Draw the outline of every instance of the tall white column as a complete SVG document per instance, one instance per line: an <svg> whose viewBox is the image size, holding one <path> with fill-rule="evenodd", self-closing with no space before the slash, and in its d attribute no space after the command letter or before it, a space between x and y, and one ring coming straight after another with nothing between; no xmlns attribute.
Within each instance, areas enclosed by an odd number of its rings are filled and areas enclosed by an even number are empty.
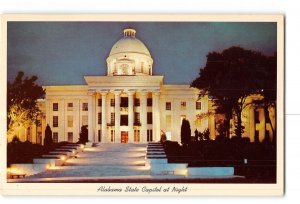
<svg viewBox="0 0 300 204"><path fill-rule="evenodd" d="M216 138L216 134L214 133L216 133L215 126L215 116L214 116L215 114L211 115L209 117L209 125L210 135L210 139L214 139L213 140Z"/></svg>
<svg viewBox="0 0 300 204"><path fill-rule="evenodd" d="M141 141L142 143L146 143L147 141L147 92L141 92L141 101L140 106L141 104L141 110L140 114L141 118L141 134L140 132L141 137Z"/></svg>
<svg viewBox="0 0 300 204"><path fill-rule="evenodd" d="M121 142L120 129L120 92L116 92L114 93L115 97L115 141L116 143L120 143Z"/></svg>
<svg viewBox="0 0 300 204"><path fill-rule="evenodd" d="M255 128L256 130L255 125L255 108L251 106L249 108L249 129L250 141L253 142L255 141Z"/></svg>
<svg viewBox="0 0 300 204"><path fill-rule="evenodd" d="M50 113L50 103L49 99L46 98L46 103L45 104L46 108L45 106L46 112L46 127L47 125L51 126L50 121L51 114Z"/></svg>
<svg viewBox="0 0 300 204"><path fill-rule="evenodd" d="M159 97L160 93L158 92L153 92L152 96L153 98L153 129L153 140L155 141L159 141L160 139L160 118L159 101Z"/></svg>
<svg viewBox="0 0 300 204"><path fill-rule="evenodd" d="M260 122L261 130L259 135L259 139L261 143L265 138L266 126L266 124L265 113L263 109L264 108L260 109Z"/></svg>
<svg viewBox="0 0 300 204"><path fill-rule="evenodd" d="M129 127L128 136L128 141L129 143L133 143L134 141L134 135L133 124L134 120L133 105L133 94L135 93L131 92L128 92L128 129Z"/></svg>
<svg viewBox="0 0 300 204"><path fill-rule="evenodd" d="M102 119L101 124L101 138L103 142L104 143L108 142L107 133L106 129L107 130L106 113L106 97L107 93L105 92L101 92L102 100L101 115Z"/></svg>
<svg viewBox="0 0 300 204"><path fill-rule="evenodd" d="M94 134L95 136L94 127L94 106L93 101L94 103L94 97L92 93L89 93L88 100L88 138L89 142L94 142Z"/></svg>
<svg viewBox="0 0 300 204"><path fill-rule="evenodd" d="M95 95L94 108L93 112L94 110L94 119L95 117L94 122L95 133L94 136L94 142L99 142L98 137L98 105L99 93L96 92Z"/></svg>

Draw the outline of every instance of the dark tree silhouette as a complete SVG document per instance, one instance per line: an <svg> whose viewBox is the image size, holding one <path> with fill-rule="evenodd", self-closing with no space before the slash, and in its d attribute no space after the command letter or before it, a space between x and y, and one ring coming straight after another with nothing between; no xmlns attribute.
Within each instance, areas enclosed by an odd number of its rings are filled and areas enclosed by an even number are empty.
<svg viewBox="0 0 300 204"><path fill-rule="evenodd" d="M85 143L88 142L88 130L87 125L83 125L81 128L80 136L79 139L79 143L83 144L87 144Z"/></svg>
<svg viewBox="0 0 300 204"><path fill-rule="evenodd" d="M45 130L44 146L47 147L48 147L52 146L53 142L52 133L52 131L48 123Z"/></svg>
<svg viewBox="0 0 300 204"><path fill-rule="evenodd" d="M220 53L214 52L207 54L207 61L205 67L200 70L199 77L194 80L191 84L191 86L200 89L200 95L209 95L213 101L216 107L216 113L224 114L225 118L223 125L227 130L224 134L228 137L230 133L230 120L236 115L235 131L235 135L240 138L241 138L244 128L242 124L242 110L247 106L246 99L249 95L257 93L260 88L260 82L256 80L261 71L266 68L266 61L267 57L258 52L244 49L240 47L231 47Z"/></svg>
<svg viewBox="0 0 300 204"><path fill-rule="evenodd" d="M24 73L20 71L17 75L13 83L8 82L7 91L7 124L8 134L13 133L16 128L23 127L27 127L34 123L36 123L36 119L39 112L39 109L37 105L37 99L41 98L45 95L45 90L40 86L36 84L37 77L33 76L29 78L27 77L24 78Z"/></svg>
<svg viewBox="0 0 300 204"><path fill-rule="evenodd" d="M259 88L257 90L257 94L260 94L263 98L253 101L254 105L255 105L264 109L265 121L269 122L270 125L273 133L273 138L272 142L276 143L276 124L272 124L270 118L269 108L271 107L275 109L275 115L276 113L276 101L277 72L277 57L275 52L274 56L268 57L265 60L265 64L264 69L259 69L258 72L260 72L257 77L256 80L258 83ZM268 137L268 132L265 133L266 137ZM266 123L264 125L266 126Z"/></svg>
<svg viewBox="0 0 300 204"><path fill-rule="evenodd" d="M181 131L181 143L186 146L188 146L190 144L191 140L191 130L189 121L185 119L182 120Z"/></svg>

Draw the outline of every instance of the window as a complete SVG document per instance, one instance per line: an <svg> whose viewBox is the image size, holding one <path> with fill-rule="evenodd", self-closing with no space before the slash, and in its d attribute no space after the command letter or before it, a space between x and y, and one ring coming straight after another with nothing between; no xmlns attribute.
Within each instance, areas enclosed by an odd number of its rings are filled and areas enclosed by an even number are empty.
<svg viewBox="0 0 300 204"><path fill-rule="evenodd" d="M166 102L166 110L171 110L171 102Z"/></svg>
<svg viewBox="0 0 300 204"><path fill-rule="evenodd" d="M30 142L32 142L30 131L30 127L28 127L26 133L26 140Z"/></svg>
<svg viewBox="0 0 300 204"><path fill-rule="evenodd" d="M135 106L140 106L140 99L139 98L135 98Z"/></svg>
<svg viewBox="0 0 300 204"><path fill-rule="evenodd" d="M37 144L40 144L41 146L42 142L42 132L37 132Z"/></svg>
<svg viewBox="0 0 300 204"><path fill-rule="evenodd" d="M152 112L147 112L147 124L152 124Z"/></svg>
<svg viewBox="0 0 300 204"><path fill-rule="evenodd" d="M58 132L53 132L53 141L54 143L58 143Z"/></svg>
<svg viewBox="0 0 300 204"><path fill-rule="evenodd" d="M128 126L128 115L121 115L121 119L120 124L122 126Z"/></svg>
<svg viewBox="0 0 300 204"><path fill-rule="evenodd" d="M120 107L128 107L128 97L121 97L121 102Z"/></svg>
<svg viewBox="0 0 300 204"><path fill-rule="evenodd" d="M53 116L53 127L58 127L58 116Z"/></svg>
<svg viewBox="0 0 300 204"><path fill-rule="evenodd" d="M116 63L114 63L114 69L113 74L117 74L117 70Z"/></svg>
<svg viewBox="0 0 300 204"><path fill-rule="evenodd" d="M111 124L115 124L115 113L113 111L111 114Z"/></svg>
<svg viewBox="0 0 300 204"><path fill-rule="evenodd" d="M82 111L88 111L88 103L83 103L82 106Z"/></svg>
<svg viewBox="0 0 300 204"><path fill-rule="evenodd" d="M111 99L110 102L110 106L113 107L115 106L115 99Z"/></svg>
<svg viewBox="0 0 300 204"><path fill-rule="evenodd" d="M147 98L147 105L148 107L152 106L152 98Z"/></svg>
<svg viewBox="0 0 300 204"><path fill-rule="evenodd" d="M73 111L73 103L68 103L67 107L67 111Z"/></svg>
<svg viewBox="0 0 300 204"><path fill-rule="evenodd" d="M152 129L148 129L147 132L147 142L152 142L153 140L153 138Z"/></svg>
<svg viewBox="0 0 300 204"><path fill-rule="evenodd" d="M141 62L141 73L145 72L144 71L144 62Z"/></svg>
<svg viewBox="0 0 300 204"><path fill-rule="evenodd" d="M73 143L73 132L68 132L68 141L69 143Z"/></svg>
<svg viewBox="0 0 300 204"><path fill-rule="evenodd" d="M68 127L73 127L73 116L67 116L67 121Z"/></svg>
<svg viewBox="0 0 300 204"><path fill-rule="evenodd" d="M140 142L140 130L134 130L134 142Z"/></svg>
<svg viewBox="0 0 300 204"><path fill-rule="evenodd" d="M256 130L255 131L254 141L257 143L259 142L259 132L260 131Z"/></svg>
<svg viewBox="0 0 300 204"><path fill-rule="evenodd" d="M111 142L114 142L115 140L115 133L114 135L115 131L113 130L111 130Z"/></svg>
<svg viewBox="0 0 300 204"><path fill-rule="evenodd" d="M98 107L101 107L102 105L102 99L98 99Z"/></svg>
<svg viewBox="0 0 300 204"><path fill-rule="evenodd" d="M98 112L98 124L102 124L102 113L100 112Z"/></svg>
<svg viewBox="0 0 300 204"><path fill-rule="evenodd" d="M196 110L201 110L202 107L200 106L202 106L201 101L197 101L196 104Z"/></svg>
<svg viewBox="0 0 300 204"><path fill-rule="evenodd" d="M53 103L53 111L58 111L58 103Z"/></svg>
<svg viewBox="0 0 300 204"><path fill-rule="evenodd" d="M135 112L134 119L134 124L136 125L140 125L140 113L139 112Z"/></svg>
<svg viewBox="0 0 300 204"><path fill-rule="evenodd" d="M182 102L181 103L181 110L186 110L186 102L184 101Z"/></svg>
<svg viewBox="0 0 300 204"><path fill-rule="evenodd" d="M86 115L82 116L82 126L88 125L88 117L89 116Z"/></svg>

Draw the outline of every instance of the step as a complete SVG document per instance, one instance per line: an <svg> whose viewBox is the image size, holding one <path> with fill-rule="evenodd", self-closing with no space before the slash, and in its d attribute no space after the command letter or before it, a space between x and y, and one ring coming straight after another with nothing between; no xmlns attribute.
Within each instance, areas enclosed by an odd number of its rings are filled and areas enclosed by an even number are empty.
<svg viewBox="0 0 300 204"><path fill-rule="evenodd" d="M56 169L50 170L48 170L42 173L32 176L31 178L48 178L67 177L94 177L115 176L122 176L143 175L149 175L150 171L149 169L143 166L82 166L72 167L67 166L69 167L60 167Z"/></svg>
<svg viewBox="0 0 300 204"><path fill-rule="evenodd" d="M132 166L138 166L145 165L145 161L144 157L135 159L133 158L122 159L114 158L109 159L105 158L82 158L78 157L80 158L71 158L66 161L66 165L69 166L79 166L98 165L110 165L117 166L115 165Z"/></svg>

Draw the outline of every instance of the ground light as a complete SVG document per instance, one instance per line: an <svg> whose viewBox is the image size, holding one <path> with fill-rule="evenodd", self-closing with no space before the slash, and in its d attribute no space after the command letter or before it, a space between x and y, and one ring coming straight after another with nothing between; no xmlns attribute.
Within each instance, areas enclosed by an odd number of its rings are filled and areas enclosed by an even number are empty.
<svg viewBox="0 0 300 204"><path fill-rule="evenodd" d="M7 172L13 174L18 174L19 172L19 170L15 168L7 168Z"/></svg>
<svg viewBox="0 0 300 204"><path fill-rule="evenodd" d="M188 170L186 169L180 169L182 170L177 170L177 174L180 175L187 177L188 175Z"/></svg>
<svg viewBox="0 0 300 204"><path fill-rule="evenodd" d="M61 156L60 159L60 160L64 162L66 159L66 157L65 156Z"/></svg>
<svg viewBox="0 0 300 204"><path fill-rule="evenodd" d="M9 167L8 169L7 167L7 173L10 174L22 174L22 173L19 169L15 168L13 168Z"/></svg>
<svg viewBox="0 0 300 204"><path fill-rule="evenodd" d="M46 168L48 171L51 167L51 165L49 164L48 165L47 163Z"/></svg>

